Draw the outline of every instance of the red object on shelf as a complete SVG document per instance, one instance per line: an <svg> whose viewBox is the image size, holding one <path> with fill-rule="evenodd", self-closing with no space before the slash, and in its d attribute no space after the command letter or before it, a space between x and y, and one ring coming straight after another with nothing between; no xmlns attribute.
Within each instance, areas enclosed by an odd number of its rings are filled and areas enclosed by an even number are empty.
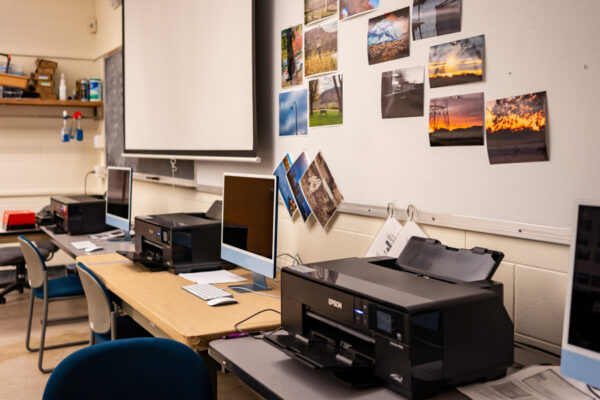
<svg viewBox="0 0 600 400"><path fill-rule="evenodd" d="M16 229L21 229L34 228L36 223L35 220L35 212L28 210L12 210L8 211L4 211L3 216L3 229L7 230Z"/></svg>

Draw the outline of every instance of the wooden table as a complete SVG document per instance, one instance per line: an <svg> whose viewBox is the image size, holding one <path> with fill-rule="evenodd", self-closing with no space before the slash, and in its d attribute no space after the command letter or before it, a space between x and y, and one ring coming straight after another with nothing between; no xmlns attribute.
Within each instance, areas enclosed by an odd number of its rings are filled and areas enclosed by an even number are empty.
<svg viewBox="0 0 600 400"><path fill-rule="evenodd" d="M206 351L210 341L235 332L234 324L257 312L268 308L280 311L280 299L251 293L234 293L237 304L214 307L207 306L206 302L180 288L193 283L184 278L166 271L150 272L145 268L117 254L79 256L76 260L84 263L94 272L107 288L122 300L122 309L154 336L171 338L187 345L198 351ZM277 329L281 323L280 315L274 312L264 312L239 327L243 330L256 331ZM270 279L268 284L274 289L266 293L280 297L280 284ZM239 268L230 271L248 279L252 276L249 271ZM229 284L216 284L217 287L226 288Z"/></svg>

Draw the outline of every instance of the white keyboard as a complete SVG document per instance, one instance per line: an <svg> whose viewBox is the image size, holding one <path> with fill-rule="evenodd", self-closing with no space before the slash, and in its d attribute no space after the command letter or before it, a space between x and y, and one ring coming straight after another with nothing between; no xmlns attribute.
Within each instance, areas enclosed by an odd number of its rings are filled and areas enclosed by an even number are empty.
<svg viewBox="0 0 600 400"><path fill-rule="evenodd" d="M70 243L75 249L80 250L86 249L88 248L95 247L95 246L91 241L87 240L83 241L75 241Z"/></svg>
<svg viewBox="0 0 600 400"><path fill-rule="evenodd" d="M182 286L182 290L183 289L205 301L207 301L215 298L226 297L232 297L232 294L225 291L210 284L193 284L186 286Z"/></svg>

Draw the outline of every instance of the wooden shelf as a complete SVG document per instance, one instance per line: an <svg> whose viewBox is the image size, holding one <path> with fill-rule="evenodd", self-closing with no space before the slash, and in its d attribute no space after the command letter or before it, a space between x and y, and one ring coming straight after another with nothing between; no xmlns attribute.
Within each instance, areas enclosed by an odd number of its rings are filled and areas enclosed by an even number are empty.
<svg viewBox="0 0 600 400"><path fill-rule="evenodd" d="M103 105L102 101L57 100L46 100L26 98L19 99L5 98L0 98L0 117L25 117L48 118L62 118L62 111L66 108L70 116L75 111L80 111L85 119L101 119L103 115L102 111Z"/></svg>

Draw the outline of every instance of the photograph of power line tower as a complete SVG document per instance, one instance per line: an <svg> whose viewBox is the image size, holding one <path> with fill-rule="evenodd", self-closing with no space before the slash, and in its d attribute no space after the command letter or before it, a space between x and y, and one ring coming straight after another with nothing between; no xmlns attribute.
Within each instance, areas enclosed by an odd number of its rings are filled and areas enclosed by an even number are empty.
<svg viewBox="0 0 600 400"><path fill-rule="evenodd" d="M343 122L343 78L341 74L325 76L309 81L309 126L313 127L333 125L341 125Z"/></svg>
<svg viewBox="0 0 600 400"><path fill-rule="evenodd" d="M484 145L483 135L484 113L484 93L469 94L444 97L430 99L429 114L429 138L431 146L453 146Z"/></svg>

